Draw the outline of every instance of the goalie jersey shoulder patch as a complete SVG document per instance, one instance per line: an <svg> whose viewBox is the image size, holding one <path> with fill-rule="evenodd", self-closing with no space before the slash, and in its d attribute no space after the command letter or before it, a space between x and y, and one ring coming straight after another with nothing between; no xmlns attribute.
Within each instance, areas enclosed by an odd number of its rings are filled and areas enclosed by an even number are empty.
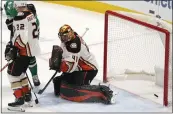
<svg viewBox="0 0 173 114"><path fill-rule="evenodd" d="M69 52L76 53L80 52L81 48L81 42L79 38L77 36L76 38L68 42L66 42L65 46L66 44L66 48Z"/></svg>

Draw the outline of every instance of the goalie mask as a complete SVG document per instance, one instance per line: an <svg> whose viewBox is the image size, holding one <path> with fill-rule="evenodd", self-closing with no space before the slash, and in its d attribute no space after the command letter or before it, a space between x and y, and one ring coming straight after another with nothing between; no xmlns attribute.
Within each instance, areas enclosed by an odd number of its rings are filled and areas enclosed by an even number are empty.
<svg viewBox="0 0 173 114"><path fill-rule="evenodd" d="M58 35L62 43L63 42L64 43L69 41L73 39L74 37L74 32L70 26L68 25L62 25L64 26L60 27Z"/></svg>

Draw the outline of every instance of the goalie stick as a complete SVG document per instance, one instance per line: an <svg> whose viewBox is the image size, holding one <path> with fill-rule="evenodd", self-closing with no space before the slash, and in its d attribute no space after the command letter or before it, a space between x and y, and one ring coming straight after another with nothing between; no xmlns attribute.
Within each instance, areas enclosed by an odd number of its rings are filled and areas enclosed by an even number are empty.
<svg viewBox="0 0 173 114"><path fill-rule="evenodd" d="M86 34L89 29L90 28L86 28L86 29L82 36L81 37L83 38L85 34Z"/></svg>
<svg viewBox="0 0 173 114"><path fill-rule="evenodd" d="M58 71L57 70L47 83L44 88L38 91L38 94L42 94L47 87L51 81L56 75Z"/></svg>

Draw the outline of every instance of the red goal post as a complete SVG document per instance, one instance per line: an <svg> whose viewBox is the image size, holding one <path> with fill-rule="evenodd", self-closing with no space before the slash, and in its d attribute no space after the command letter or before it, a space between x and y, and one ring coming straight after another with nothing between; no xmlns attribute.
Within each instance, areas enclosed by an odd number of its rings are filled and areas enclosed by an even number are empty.
<svg viewBox="0 0 173 114"><path fill-rule="evenodd" d="M127 21L143 26L165 34L165 51L164 68L164 92L163 103L166 107L168 104L168 81L169 77L168 79L169 73L169 57L170 41L170 32L167 30L151 24L134 18L132 17L127 16L120 13L108 10L108 11L105 12L105 17L104 34L104 55L103 59L104 57L103 66L103 81L106 82L108 81L107 76L108 78L107 72L108 68L108 64L107 62L109 58L108 57L108 53L107 55L108 49L108 44L109 46L108 39L108 33L109 29L108 29L110 25L108 24L109 20L108 16L109 18L110 14L111 16L115 16L116 18L120 18ZM114 58L117 59L119 58Z"/></svg>

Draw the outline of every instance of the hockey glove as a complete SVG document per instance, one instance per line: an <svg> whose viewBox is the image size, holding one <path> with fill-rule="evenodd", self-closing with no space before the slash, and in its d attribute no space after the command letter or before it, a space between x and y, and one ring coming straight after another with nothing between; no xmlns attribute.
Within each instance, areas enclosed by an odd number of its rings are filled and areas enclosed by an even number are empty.
<svg viewBox="0 0 173 114"><path fill-rule="evenodd" d="M5 22L7 26L7 28L11 31L13 31L13 19L6 19L6 22Z"/></svg>
<svg viewBox="0 0 173 114"><path fill-rule="evenodd" d="M63 51L61 47L57 45L54 45L53 48L51 58L49 60L49 64L50 70L55 70L59 72L62 72L60 70L61 62Z"/></svg>
<svg viewBox="0 0 173 114"><path fill-rule="evenodd" d="M17 56L18 52L18 49L12 45L12 42L11 41L7 43L9 44L6 45L5 54L5 60L10 61L11 60L15 60Z"/></svg>

